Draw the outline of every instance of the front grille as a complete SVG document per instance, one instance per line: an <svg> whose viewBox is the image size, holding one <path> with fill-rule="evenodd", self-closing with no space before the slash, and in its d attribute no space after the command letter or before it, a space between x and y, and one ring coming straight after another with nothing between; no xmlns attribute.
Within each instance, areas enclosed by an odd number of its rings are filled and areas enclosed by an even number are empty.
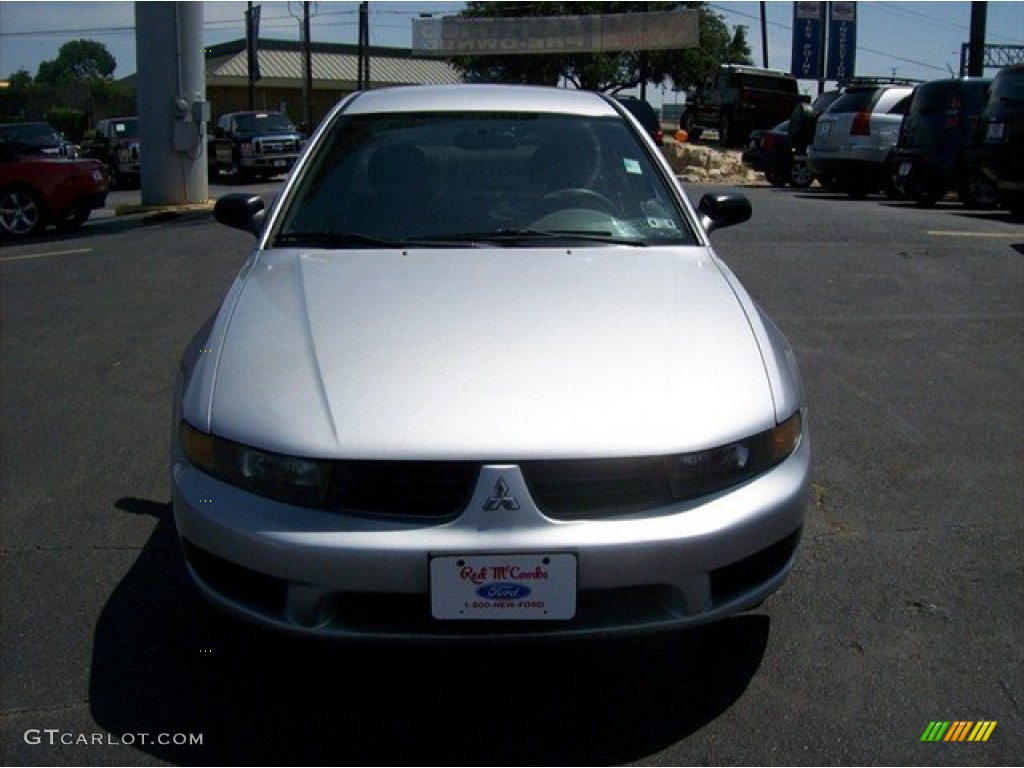
<svg viewBox="0 0 1024 768"><path fill-rule="evenodd" d="M546 514L559 519L573 519L585 516L624 514L669 504L672 499L661 458L645 457L641 458L585 460L549 460L523 463L521 468L534 502Z"/></svg>
<svg viewBox="0 0 1024 768"><path fill-rule="evenodd" d="M433 519L454 517L466 507L474 491L481 465L475 462L417 461L360 461L337 461L332 468L330 484L324 506L330 510L350 513ZM553 518L566 520L623 515L665 506L673 501L663 462L658 456L641 458L584 460L544 460L524 462L519 465L534 502L543 513Z"/></svg>
<svg viewBox="0 0 1024 768"><path fill-rule="evenodd" d="M333 468L325 506L330 509L349 512L432 518L442 518L458 514L470 500L481 466L473 462L363 461L338 461Z"/></svg>
<svg viewBox="0 0 1024 768"><path fill-rule="evenodd" d="M264 139L255 141L255 150L257 154L268 155L294 153L298 151L298 141L295 139Z"/></svg>
<svg viewBox="0 0 1024 768"><path fill-rule="evenodd" d="M567 520L592 519L634 514L669 506L679 501L708 494L750 478L768 467L755 459L744 472L698 479L682 485L672 479L666 456L608 459L540 460L518 463L531 497L538 509L552 519ZM406 517L421 519L455 517L470 502L482 464L476 462L460 461L338 461L334 465L324 506L333 511Z"/></svg>

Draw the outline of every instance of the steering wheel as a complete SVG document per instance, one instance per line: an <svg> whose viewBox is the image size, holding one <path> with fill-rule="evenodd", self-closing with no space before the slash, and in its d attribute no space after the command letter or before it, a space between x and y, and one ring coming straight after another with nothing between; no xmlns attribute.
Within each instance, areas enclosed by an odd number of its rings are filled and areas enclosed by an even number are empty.
<svg viewBox="0 0 1024 768"><path fill-rule="evenodd" d="M599 210L612 215L616 215L616 207L609 199L597 192L586 188L568 188L551 192L541 197L537 205L541 211L547 213L563 208L573 207Z"/></svg>

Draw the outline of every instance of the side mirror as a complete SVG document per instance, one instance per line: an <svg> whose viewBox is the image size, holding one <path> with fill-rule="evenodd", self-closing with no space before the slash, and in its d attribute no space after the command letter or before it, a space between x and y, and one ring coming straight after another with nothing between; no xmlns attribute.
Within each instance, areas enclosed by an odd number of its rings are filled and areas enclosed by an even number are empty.
<svg viewBox="0 0 1024 768"><path fill-rule="evenodd" d="M736 193L719 193L709 192L702 196L698 208L702 224L706 232L744 222L751 218L752 210L749 200L744 195Z"/></svg>
<svg viewBox="0 0 1024 768"><path fill-rule="evenodd" d="M231 193L217 199L214 208L214 216L215 220L228 226L246 231L258 236L262 230L266 217L266 212L264 202L260 196L241 193Z"/></svg>

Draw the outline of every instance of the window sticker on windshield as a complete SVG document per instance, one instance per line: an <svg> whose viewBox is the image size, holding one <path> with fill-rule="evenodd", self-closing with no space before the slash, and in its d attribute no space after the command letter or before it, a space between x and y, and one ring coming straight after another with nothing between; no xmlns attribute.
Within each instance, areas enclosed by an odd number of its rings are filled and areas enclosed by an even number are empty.
<svg viewBox="0 0 1024 768"><path fill-rule="evenodd" d="M642 174L641 164L637 160L628 158L623 158L623 162L625 171L631 174Z"/></svg>
<svg viewBox="0 0 1024 768"><path fill-rule="evenodd" d="M678 226L674 220L670 218L652 217L648 217L646 220L647 224L650 229L665 229L678 230Z"/></svg>

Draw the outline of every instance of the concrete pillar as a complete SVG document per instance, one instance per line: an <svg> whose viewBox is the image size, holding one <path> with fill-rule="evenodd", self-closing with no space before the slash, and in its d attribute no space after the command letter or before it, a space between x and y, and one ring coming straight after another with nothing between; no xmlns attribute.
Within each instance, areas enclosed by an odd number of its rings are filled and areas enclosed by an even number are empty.
<svg viewBox="0 0 1024 768"><path fill-rule="evenodd" d="M209 105L206 100L203 46L203 2L135 1L138 106L141 138L141 201L143 205L172 205L203 202L209 198L206 150L206 122L209 118Z"/></svg>

